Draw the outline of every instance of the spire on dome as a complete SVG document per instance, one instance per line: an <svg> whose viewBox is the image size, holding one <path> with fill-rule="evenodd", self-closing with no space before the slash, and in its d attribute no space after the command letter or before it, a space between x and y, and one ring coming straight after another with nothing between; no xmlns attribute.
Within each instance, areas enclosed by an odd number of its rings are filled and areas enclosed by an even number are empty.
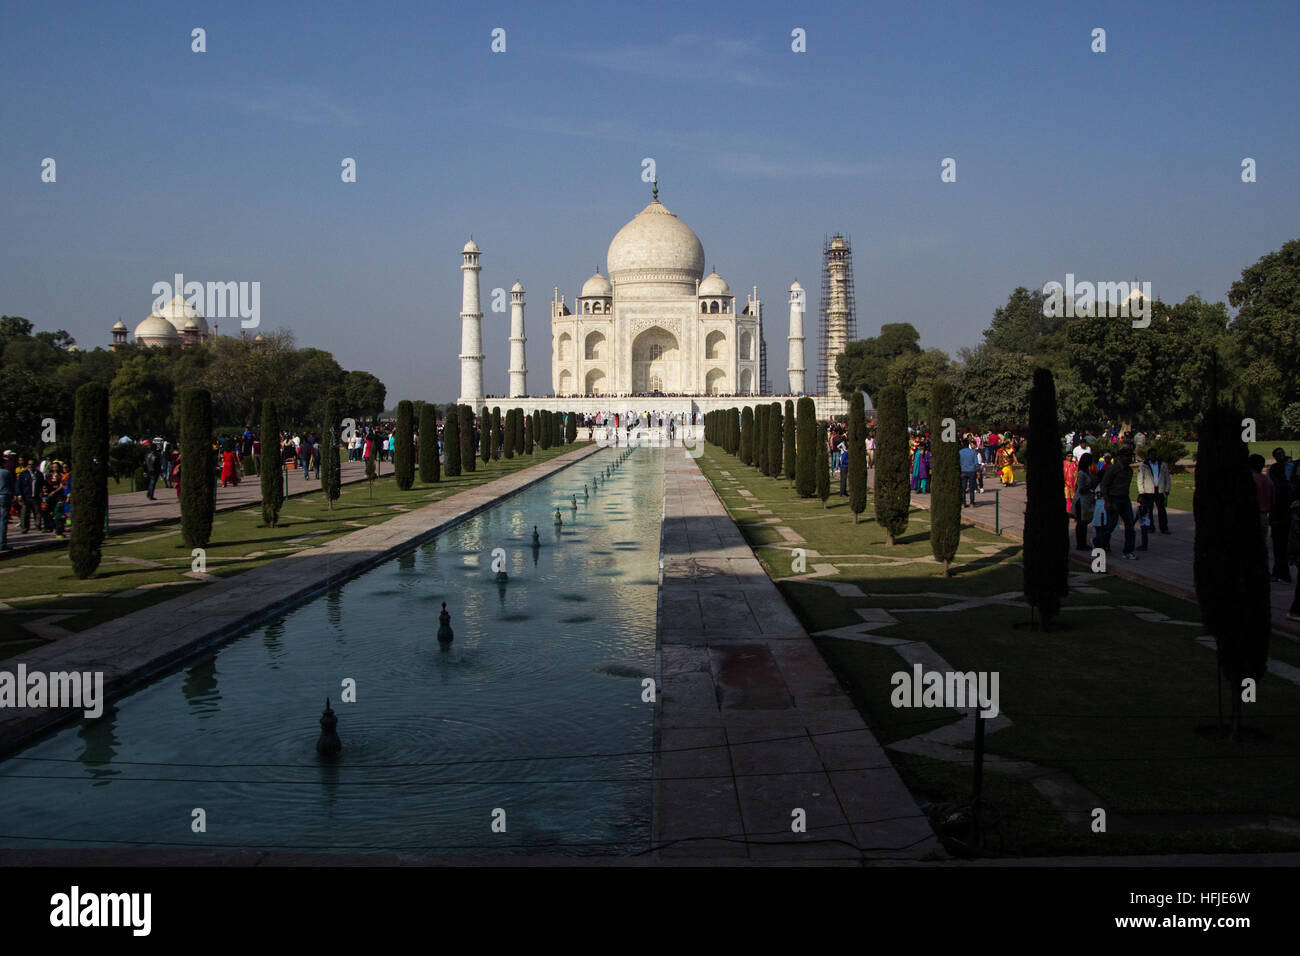
<svg viewBox="0 0 1300 956"><path fill-rule="evenodd" d="M653 190L652 197L653 201L658 201L658 189L657 174L653 182Z"/></svg>

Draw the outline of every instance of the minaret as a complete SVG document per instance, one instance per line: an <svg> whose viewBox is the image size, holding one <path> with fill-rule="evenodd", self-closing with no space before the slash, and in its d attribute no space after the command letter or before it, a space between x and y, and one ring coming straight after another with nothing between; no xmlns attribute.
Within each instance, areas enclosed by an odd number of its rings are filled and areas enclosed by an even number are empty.
<svg viewBox="0 0 1300 956"><path fill-rule="evenodd" d="M510 398L527 396L526 378L524 308L524 289L518 279L511 290L510 366L509 371L510 384L509 389Z"/></svg>
<svg viewBox="0 0 1300 956"><path fill-rule="evenodd" d="M856 324L851 247L847 238L836 233L824 246L823 262L821 318L821 353L819 357L819 391L826 396L839 397L839 384L836 358L843 353L847 344L856 334Z"/></svg>
<svg viewBox="0 0 1300 956"><path fill-rule="evenodd" d="M790 303L788 345L788 377L790 394L798 396L805 394L805 375L803 317L806 297L803 289L796 279L790 287Z"/></svg>
<svg viewBox="0 0 1300 956"><path fill-rule="evenodd" d="M459 404L468 405L476 411L484 404L482 334L482 316L479 292L480 250L471 237L463 249L463 296L461 316L462 321L461 372L461 395L457 400Z"/></svg>

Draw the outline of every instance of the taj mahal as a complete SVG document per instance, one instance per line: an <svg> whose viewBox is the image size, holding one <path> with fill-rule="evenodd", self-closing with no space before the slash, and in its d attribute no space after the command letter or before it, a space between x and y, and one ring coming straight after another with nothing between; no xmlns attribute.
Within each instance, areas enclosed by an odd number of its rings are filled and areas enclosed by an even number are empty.
<svg viewBox="0 0 1300 956"><path fill-rule="evenodd" d="M524 321L525 289L517 280L510 291L509 366L509 400L527 411L540 408L589 412L646 406L670 412L699 413L720 407L752 405L771 398L764 387L763 310L756 286L741 307L726 280L714 270L705 276L705 251L697 234L659 200L657 182L650 202L613 236L605 258L607 276L598 267L571 302L556 285L550 305L549 380L545 399L529 395ZM488 403L484 396L482 318L479 293L480 249L471 237L462 249L461 382L459 402L477 408ZM805 292L796 280L789 288L788 363L782 396L805 396L804 328ZM837 414L844 402L838 396L817 398L820 414Z"/></svg>

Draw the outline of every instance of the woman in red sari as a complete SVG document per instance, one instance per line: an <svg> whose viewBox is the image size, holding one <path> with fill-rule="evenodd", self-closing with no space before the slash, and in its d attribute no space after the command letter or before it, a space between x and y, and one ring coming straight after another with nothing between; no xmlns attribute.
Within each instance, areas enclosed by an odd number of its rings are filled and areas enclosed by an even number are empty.
<svg viewBox="0 0 1300 956"><path fill-rule="evenodd" d="M1077 469L1077 463L1072 454L1066 453L1063 465L1066 505L1067 514L1071 512L1072 504L1075 496Z"/></svg>
<svg viewBox="0 0 1300 956"><path fill-rule="evenodd" d="M238 457L236 453L228 449L222 453L222 461L221 484L224 489L229 482L236 487L239 483Z"/></svg>

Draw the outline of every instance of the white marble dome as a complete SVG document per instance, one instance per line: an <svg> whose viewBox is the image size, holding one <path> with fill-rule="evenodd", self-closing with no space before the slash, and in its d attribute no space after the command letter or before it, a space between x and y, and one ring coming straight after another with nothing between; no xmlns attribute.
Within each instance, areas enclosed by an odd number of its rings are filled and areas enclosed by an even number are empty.
<svg viewBox="0 0 1300 956"><path fill-rule="evenodd" d="M699 288L699 295L704 296L731 296L731 291L725 280L715 271L701 281Z"/></svg>
<svg viewBox="0 0 1300 956"><path fill-rule="evenodd" d="M609 279L601 275L598 271L584 283L581 292L581 297L609 297L613 295L612 285Z"/></svg>
<svg viewBox="0 0 1300 956"><path fill-rule="evenodd" d="M463 248L462 253L479 253L480 249L471 237Z"/></svg>
<svg viewBox="0 0 1300 956"><path fill-rule="evenodd" d="M205 337L209 331L205 318L196 309L189 305L183 295L178 294L165 306L155 314L169 322L177 332L181 332L192 322Z"/></svg>
<svg viewBox="0 0 1300 956"><path fill-rule="evenodd" d="M523 293L525 290L520 281L516 280L510 291L513 293Z"/></svg>
<svg viewBox="0 0 1300 956"><path fill-rule="evenodd" d="M645 283L689 286L693 294L695 282L704 276L704 251L698 236L656 199L648 205L616 234L609 246L606 260L610 278L615 285Z"/></svg>
<svg viewBox="0 0 1300 956"><path fill-rule="evenodd" d="M136 327L134 335L137 342L150 346L161 346L181 343L181 337L174 326L158 314L154 313L149 315Z"/></svg>

